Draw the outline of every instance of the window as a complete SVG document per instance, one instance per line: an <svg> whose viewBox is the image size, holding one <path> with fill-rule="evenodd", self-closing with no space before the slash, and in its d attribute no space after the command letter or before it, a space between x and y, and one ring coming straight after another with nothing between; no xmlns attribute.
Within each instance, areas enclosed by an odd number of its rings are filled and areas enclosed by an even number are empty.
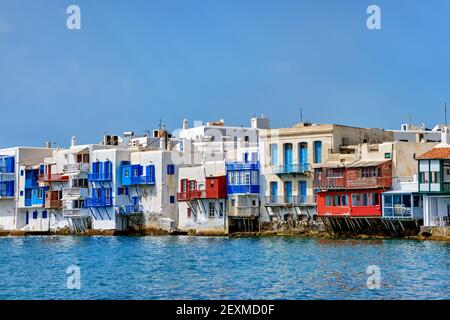
<svg viewBox="0 0 450 320"><path fill-rule="evenodd" d="M130 169L128 168L126 169L125 170L125 177L129 177L130 175Z"/></svg>
<svg viewBox="0 0 450 320"><path fill-rule="evenodd" d="M38 188L37 193L37 198L39 199L43 199L44 194L44 190L42 188Z"/></svg>
<svg viewBox="0 0 450 320"><path fill-rule="evenodd" d="M352 206L356 207L359 206L367 206L368 204L368 196L366 193L362 193L360 194L352 194L351 196L352 202Z"/></svg>
<svg viewBox="0 0 450 320"><path fill-rule="evenodd" d="M171 195L170 198L170 202L171 204L175 203L175 196Z"/></svg>
<svg viewBox="0 0 450 320"><path fill-rule="evenodd" d="M245 171L245 179L244 184L246 185L250 185L250 173L249 171Z"/></svg>
<svg viewBox="0 0 450 320"><path fill-rule="evenodd" d="M427 172L420 172L420 182L423 183L429 183L430 181L430 172L426 171Z"/></svg>
<svg viewBox="0 0 450 320"><path fill-rule="evenodd" d="M379 204L379 197L377 193L371 193L369 194L370 198L369 205L374 206L378 206Z"/></svg>
<svg viewBox="0 0 450 320"><path fill-rule="evenodd" d="M174 175L175 173L175 166L173 164L169 164L168 166L167 164L167 174L170 175Z"/></svg>
<svg viewBox="0 0 450 320"><path fill-rule="evenodd" d="M215 216L215 207L213 202L209 202L209 217L212 218Z"/></svg>
<svg viewBox="0 0 450 320"><path fill-rule="evenodd" d="M192 217L192 210L193 209L189 208L187 210L187 217L190 218Z"/></svg>
<svg viewBox="0 0 450 320"><path fill-rule="evenodd" d="M128 187L118 187L117 192L118 195L127 195L129 194L129 190Z"/></svg>
<svg viewBox="0 0 450 320"><path fill-rule="evenodd" d="M322 161L322 141L314 141L313 146L314 144L314 163L321 163Z"/></svg>
<svg viewBox="0 0 450 320"><path fill-rule="evenodd" d="M338 195L334 195L333 200L333 205L336 206L341 206L341 200L340 202L341 197Z"/></svg>
<svg viewBox="0 0 450 320"><path fill-rule="evenodd" d="M139 171L139 169L138 168L134 168L133 171L133 177L137 177L140 176Z"/></svg>
<svg viewBox="0 0 450 320"><path fill-rule="evenodd" d="M252 200L252 206L256 206L256 200Z"/></svg>
<svg viewBox="0 0 450 320"><path fill-rule="evenodd" d="M331 195L326 195L325 198L325 206L332 206L333 204L333 199Z"/></svg>
<svg viewBox="0 0 450 320"><path fill-rule="evenodd" d="M348 196L346 195L342 195L342 200L341 205L344 206L348 206Z"/></svg>
<svg viewBox="0 0 450 320"><path fill-rule="evenodd" d="M270 164L273 165L278 165L278 144L270 144Z"/></svg>
<svg viewBox="0 0 450 320"><path fill-rule="evenodd" d="M431 183L440 183L440 172L434 171L432 172L431 173Z"/></svg>
<svg viewBox="0 0 450 320"><path fill-rule="evenodd" d="M258 171L252 171L252 185L259 185L259 182Z"/></svg>
<svg viewBox="0 0 450 320"><path fill-rule="evenodd" d="M219 205L219 217L223 217L224 204L222 201Z"/></svg>
<svg viewBox="0 0 450 320"><path fill-rule="evenodd" d="M20 176L24 176L24 170L21 170L20 172Z"/></svg>
<svg viewBox="0 0 450 320"><path fill-rule="evenodd" d="M20 196L23 196L24 193L22 189L20 192Z"/></svg>
<svg viewBox="0 0 450 320"><path fill-rule="evenodd" d="M387 152L388 153L384 153L384 158L386 159L390 159L391 157L391 153Z"/></svg>
<svg viewBox="0 0 450 320"><path fill-rule="evenodd" d="M235 197L234 199L233 197L231 200L231 206L234 207L235 207L236 201Z"/></svg>
<svg viewBox="0 0 450 320"><path fill-rule="evenodd" d="M34 211L33 214L33 219L38 219L38 211Z"/></svg>
<svg viewBox="0 0 450 320"><path fill-rule="evenodd" d="M42 219L47 219L47 211L42 211Z"/></svg>

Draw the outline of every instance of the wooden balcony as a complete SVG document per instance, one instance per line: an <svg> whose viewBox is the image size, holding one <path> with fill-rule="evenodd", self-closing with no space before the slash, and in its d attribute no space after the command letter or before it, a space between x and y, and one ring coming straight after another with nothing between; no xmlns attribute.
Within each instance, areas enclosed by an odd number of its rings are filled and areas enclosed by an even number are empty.
<svg viewBox="0 0 450 320"><path fill-rule="evenodd" d="M57 174L43 174L38 176L38 181L41 182L63 182L68 181L69 177L59 173Z"/></svg>

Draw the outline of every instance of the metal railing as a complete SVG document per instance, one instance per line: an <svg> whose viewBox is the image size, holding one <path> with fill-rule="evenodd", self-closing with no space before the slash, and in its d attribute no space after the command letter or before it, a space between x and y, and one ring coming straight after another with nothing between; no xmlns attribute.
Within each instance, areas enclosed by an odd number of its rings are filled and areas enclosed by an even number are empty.
<svg viewBox="0 0 450 320"><path fill-rule="evenodd" d="M72 172L70 173L77 172L89 172L90 169L89 164L90 163L75 163L73 164L65 164L63 167L64 172Z"/></svg>
<svg viewBox="0 0 450 320"><path fill-rule="evenodd" d="M111 181L112 179L112 172L99 172L97 173L92 173L88 174L88 181L91 182L98 182Z"/></svg>
<svg viewBox="0 0 450 320"><path fill-rule="evenodd" d="M315 205L316 203L316 197L311 195L306 195L302 196L266 196L264 202L266 206L278 206L291 205L295 206L308 205Z"/></svg>
<svg viewBox="0 0 450 320"><path fill-rule="evenodd" d="M450 226L450 218L445 216L443 217L434 217L432 218L432 222L433 226L443 227Z"/></svg>
<svg viewBox="0 0 450 320"><path fill-rule="evenodd" d="M143 206L141 205L124 205L126 206L119 207L119 214L123 214L125 215L132 214L143 213Z"/></svg>
<svg viewBox="0 0 450 320"><path fill-rule="evenodd" d="M105 207L112 206L113 202L113 198L109 197L97 197L99 198L93 197L95 198L87 198L85 199L85 203L86 207Z"/></svg>
<svg viewBox="0 0 450 320"><path fill-rule="evenodd" d="M154 176L134 176L130 178L131 184L136 185L154 184L155 184L155 180Z"/></svg>
<svg viewBox="0 0 450 320"><path fill-rule="evenodd" d="M70 188L64 188L62 191L62 199L73 198L80 198L82 195L82 190L88 191L88 188L74 187Z"/></svg>
<svg viewBox="0 0 450 320"><path fill-rule="evenodd" d="M273 166L273 174L277 175L286 174L305 174L309 172L311 167L308 163L303 163L305 164L290 164L278 166Z"/></svg>

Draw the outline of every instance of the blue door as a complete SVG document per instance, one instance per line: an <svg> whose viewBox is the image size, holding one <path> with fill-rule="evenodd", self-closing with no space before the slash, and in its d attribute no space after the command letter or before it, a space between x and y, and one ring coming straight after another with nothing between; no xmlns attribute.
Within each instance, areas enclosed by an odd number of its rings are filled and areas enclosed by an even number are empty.
<svg viewBox="0 0 450 320"><path fill-rule="evenodd" d="M285 181L284 184L285 202L288 203L292 203L292 182L290 181Z"/></svg>
<svg viewBox="0 0 450 320"><path fill-rule="evenodd" d="M284 144L284 171L287 172L291 172L292 170L292 148L292 144L288 143L286 144Z"/></svg>
<svg viewBox="0 0 450 320"><path fill-rule="evenodd" d="M271 182L270 185L270 203L276 203L277 198L278 194L278 183L276 182Z"/></svg>
<svg viewBox="0 0 450 320"><path fill-rule="evenodd" d="M300 203L305 203L306 201L307 188L307 184L306 181L299 181L299 198Z"/></svg>
<svg viewBox="0 0 450 320"><path fill-rule="evenodd" d="M308 156L308 144L303 142L299 144L299 158L300 170L303 171L307 170Z"/></svg>
<svg viewBox="0 0 450 320"><path fill-rule="evenodd" d="M321 163L322 161L322 142L320 141L314 141L314 163Z"/></svg>

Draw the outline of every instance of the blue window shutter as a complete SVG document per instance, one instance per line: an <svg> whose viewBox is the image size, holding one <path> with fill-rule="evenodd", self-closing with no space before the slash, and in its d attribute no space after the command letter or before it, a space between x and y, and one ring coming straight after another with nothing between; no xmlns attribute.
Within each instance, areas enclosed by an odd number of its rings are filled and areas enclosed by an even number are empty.
<svg viewBox="0 0 450 320"><path fill-rule="evenodd" d="M33 211L33 219L37 219L38 217L38 212L37 211Z"/></svg>
<svg viewBox="0 0 450 320"><path fill-rule="evenodd" d="M42 211L42 217L43 219L47 219L47 211Z"/></svg>
<svg viewBox="0 0 450 320"><path fill-rule="evenodd" d="M171 204L175 203L175 196L171 195L170 198L170 203L173 203Z"/></svg>

